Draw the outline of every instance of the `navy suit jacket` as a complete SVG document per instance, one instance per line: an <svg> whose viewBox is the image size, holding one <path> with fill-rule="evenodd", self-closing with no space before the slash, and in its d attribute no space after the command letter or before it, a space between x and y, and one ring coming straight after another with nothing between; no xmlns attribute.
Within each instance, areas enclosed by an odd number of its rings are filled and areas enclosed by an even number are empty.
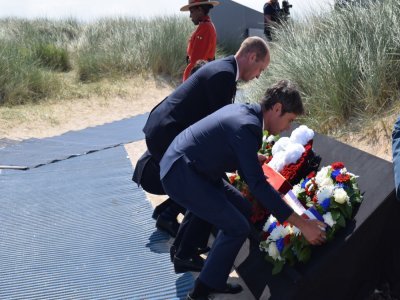
<svg viewBox="0 0 400 300"><path fill-rule="evenodd" d="M186 129L176 137L169 147L160 163L160 175L161 179L166 175L176 160L183 157L188 165L198 173L203 175L210 180L216 182L220 181L225 172L238 170L240 174L248 185L250 190L255 197L281 221L286 220L293 211L281 198L278 194L266 180L258 159L257 153L261 146L263 126L263 116L260 104L232 104L224 107Z"/></svg>
<svg viewBox="0 0 400 300"><path fill-rule="evenodd" d="M201 119L226 105L231 103L236 91L236 84L237 66L234 56L230 56L225 58L210 62L203 66L178 87L175 91L151 111L150 115L143 129L146 139L147 146L152 156L159 161L172 141L180 132Z"/></svg>

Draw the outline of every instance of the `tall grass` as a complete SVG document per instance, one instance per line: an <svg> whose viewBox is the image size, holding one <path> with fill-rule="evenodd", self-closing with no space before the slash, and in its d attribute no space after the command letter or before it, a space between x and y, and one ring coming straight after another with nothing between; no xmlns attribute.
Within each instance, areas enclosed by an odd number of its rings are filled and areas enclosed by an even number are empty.
<svg viewBox="0 0 400 300"><path fill-rule="evenodd" d="M79 27L77 23L71 20L61 21L49 21L45 19L41 19L33 21L9 18L0 21L0 105L12 105L35 101L55 94L59 89L61 83L56 75L53 71L67 71L71 69L69 54L67 49L71 41L79 35Z"/></svg>
<svg viewBox="0 0 400 300"><path fill-rule="evenodd" d="M105 77L116 75L147 72L166 74L175 77L180 76L185 63L187 39L194 27L187 20L181 17L173 16L169 17L157 17L149 20L133 18L104 19L88 26L80 43L77 64L80 79L84 81L93 81Z"/></svg>
<svg viewBox="0 0 400 300"><path fill-rule="evenodd" d="M254 88L251 93L252 100L259 99L267 86L279 79L286 78L297 82L302 92L308 112L307 121L313 126L323 131L331 129L351 118L363 116L364 118L383 111L399 97L400 71L400 0L388 0L386 1L366 2L361 6L349 6L345 8L335 10L330 14L319 16L310 16L305 22L290 22L276 30L275 42L271 44L271 64L269 70L261 77L259 82L253 84Z"/></svg>
<svg viewBox="0 0 400 300"><path fill-rule="evenodd" d="M145 19L129 18L104 19L88 24L80 23L72 19L57 21L44 19L30 20L10 18L0 20L0 105L13 105L26 103L57 95L63 83L63 78L59 73L72 71L78 75L76 79L85 82L92 82L104 78L144 73L166 74L179 79L185 64L187 40L194 27L187 18L179 17L158 17L149 20Z"/></svg>

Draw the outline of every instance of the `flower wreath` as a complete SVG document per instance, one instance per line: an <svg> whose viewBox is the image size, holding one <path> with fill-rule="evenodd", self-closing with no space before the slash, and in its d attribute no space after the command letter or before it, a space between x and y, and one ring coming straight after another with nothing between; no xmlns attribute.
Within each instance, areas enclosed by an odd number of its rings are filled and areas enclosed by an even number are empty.
<svg viewBox="0 0 400 300"><path fill-rule="evenodd" d="M329 226L327 230L327 241L332 240L339 229L346 226L346 222L352 219L354 207L360 204L362 200L362 196L356 182L357 176L347 171L342 162L337 162L322 168L319 172L311 174L294 187L292 191L298 199L308 207L314 207L320 214L323 218L324 222ZM276 274L280 272L286 263L292 265L298 262L306 262L311 258L312 247L304 238L298 228L287 223L281 224L271 215L268 219L263 229L264 232L263 236L264 240L260 244L260 250L266 252L266 260L271 262L274 266L272 273Z"/></svg>
<svg viewBox="0 0 400 300"><path fill-rule="evenodd" d="M270 135L264 132L262 147L258 152L265 155L267 159L265 163L267 163L276 171L281 173L292 185L298 183L305 175L314 170L318 169L320 158L314 154L312 148L314 132L305 125L301 125L293 131L290 137L282 137ZM270 213L269 211L260 204L250 192L248 186L240 177L236 172L229 176L230 183L236 187L242 194L246 198L252 203L252 209L251 222L255 225L256 229L261 230ZM289 151L285 150L289 147Z"/></svg>

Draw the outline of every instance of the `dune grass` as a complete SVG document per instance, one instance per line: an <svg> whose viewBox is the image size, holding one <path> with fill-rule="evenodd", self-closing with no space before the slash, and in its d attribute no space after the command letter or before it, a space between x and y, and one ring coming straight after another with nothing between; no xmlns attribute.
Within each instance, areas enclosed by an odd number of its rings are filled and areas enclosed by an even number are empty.
<svg viewBox="0 0 400 300"><path fill-rule="evenodd" d="M158 74L164 74L176 77L180 74L185 63L187 39L193 27L186 19L174 17L156 17L150 20L133 18L105 19L100 20L93 24L88 25L80 42L77 61L77 65L80 81L92 81L104 77L144 72L152 72Z"/></svg>
<svg viewBox="0 0 400 300"><path fill-rule="evenodd" d="M282 78L291 79L298 84L303 94L307 109L306 122L324 132L342 125L350 119L367 118L375 114L387 111L399 98L400 70L400 0L395 0L364 2L364 5L336 9L330 14L311 16L303 22L290 22L275 31L275 40L271 45L271 51L272 61L268 71L260 79L258 83L253 83L250 89L250 96L253 102L258 100L265 91L265 87Z"/></svg>
<svg viewBox="0 0 400 300"><path fill-rule="evenodd" d="M61 21L50 21L43 19L31 21L10 18L1 20L0 21L0 105L13 105L39 101L41 99L56 95L60 88L61 84L60 79L56 76L56 72L65 72L71 70L71 64L68 49L70 42L79 35L79 25L75 22L71 20Z"/></svg>
<svg viewBox="0 0 400 300"><path fill-rule="evenodd" d="M266 87L283 78L294 80L300 87L307 111L305 122L324 133L353 119L367 119L390 109L399 98L400 70L400 0L388 0L383 2L373 1L360 6L350 6L320 15L311 15L303 21L291 21L276 29L275 39L271 46L271 65L261 78L250 83L247 88L250 100L257 101L265 91ZM61 99L98 90L93 84L103 84L104 80L116 80L141 74L165 74L179 82L185 63L185 52L188 38L193 29L193 25L188 18L172 16L148 19L130 18L101 19L93 23L80 23L71 19L58 21L42 19L28 21L23 19L0 19L0 104L9 106L51 98ZM218 45L218 56L223 55L224 45Z"/></svg>
<svg viewBox="0 0 400 300"><path fill-rule="evenodd" d="M172 16L174 17L157 17L152 19L124 18L102 19L90 24L80 23L72 19L58 21L45 19L30 20L10 18L0 20L0 104L9 106L40 101L47 98L58 98L62 95L68 94L68 88L72 95L76 93L77 82L89 83L98 82L103 79L112 79L150 73L167 75L173 78L180 78L185 62L187 39L194 27L187 18ZM74 73L76 82L71 82L69 73Z"/></svg>

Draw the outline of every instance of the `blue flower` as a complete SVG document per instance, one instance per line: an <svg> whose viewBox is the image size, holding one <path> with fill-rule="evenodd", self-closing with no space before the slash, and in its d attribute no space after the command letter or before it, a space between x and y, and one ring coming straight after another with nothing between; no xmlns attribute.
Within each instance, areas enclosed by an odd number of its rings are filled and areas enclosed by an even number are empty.
<svg viewBox="0 0 400 300"><path fill-rule="evenodd" d="M304 180L301 185L301 188L304 189L305 189L306 183L311 179L308 178L304 179Z"/></svg>
<svg viewBox="0 0 400 300"><path fill-rule="evenodd" d="M269 227L267 231L269 232L267 233L270 233L276 228L277 224L277 222L273 222Z"/></svg>
<svg viewBox="0 0 400 300"><path fill-rule="evenodd" d="M336 179L336 177L340 174L340 170L338 169L334 170L333 170L331 174L332 179Z"/></svg>
<svg viewBox="0 0 400 300"><path fill-rule="evenodd" d="M345 184L340 182L341 183L338 183L337 182L336 187L346 189L348 188L348 185Z"/></svg>
<svg viewBox="0 0 400 300"><path fill-rule="evenodd" d="M276 243L278 249L281 254L284 248L284 238L281 238L277 240Z"/></svg>
<svg viewBox="0 0 400 300"><path fill-rule="evenodd" d="M330 206L330 198L328 198L324 199L324 200L320 202L320 205L324 210L326 212Z"/></svg>

